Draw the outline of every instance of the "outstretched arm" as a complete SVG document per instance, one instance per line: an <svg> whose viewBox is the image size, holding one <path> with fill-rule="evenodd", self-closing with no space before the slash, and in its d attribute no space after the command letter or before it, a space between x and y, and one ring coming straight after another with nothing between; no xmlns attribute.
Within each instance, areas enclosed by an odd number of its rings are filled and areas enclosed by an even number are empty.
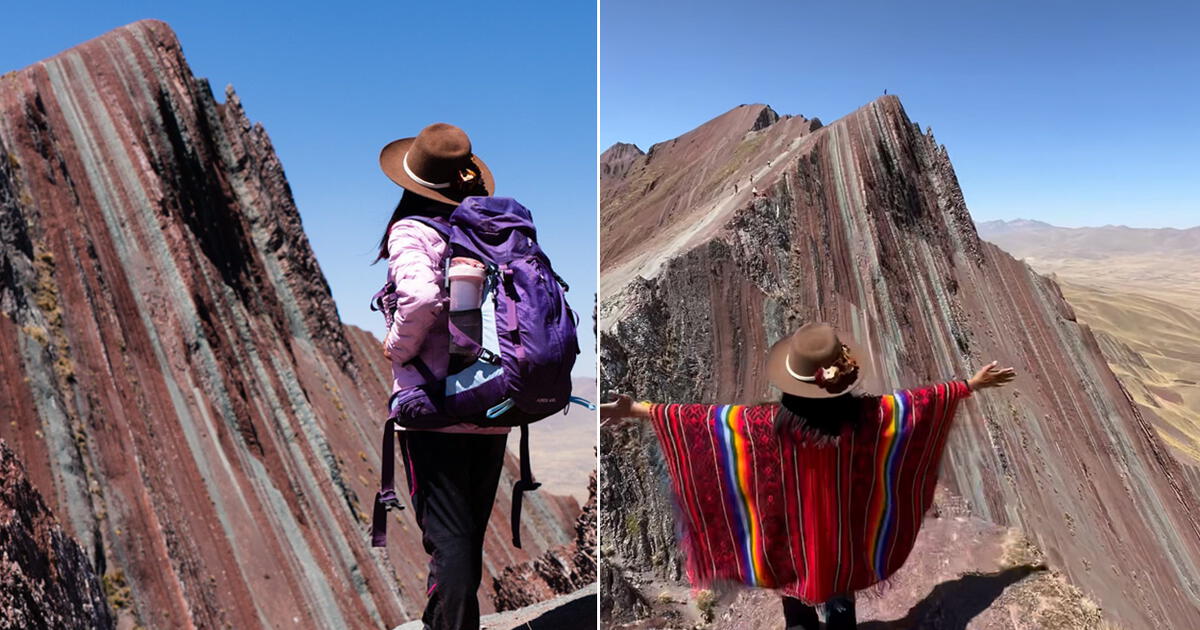
<svg viewBox="0 0 1200 630"><path fill-rule="evenodd" d="M650 417L651 404L647 402L634 402L630 396L623 394L617 394L614 401L599 405L599 411L602 422L615 419L634 418L642 419Z"/></svg>
<svg viewBox="0 0 1200 630"><path fill-rule="evenodd" d="M994 387L1001 387L1010 382L1015 376L1015 371L1012 367L1001 369L997 367L999 361L993 361L981 369L967 381L968 387L973 391Z"/></svg>

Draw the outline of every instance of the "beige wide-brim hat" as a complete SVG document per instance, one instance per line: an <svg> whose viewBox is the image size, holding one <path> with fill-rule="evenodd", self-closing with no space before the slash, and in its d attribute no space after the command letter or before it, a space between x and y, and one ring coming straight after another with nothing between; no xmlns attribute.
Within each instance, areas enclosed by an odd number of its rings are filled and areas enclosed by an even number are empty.
<svg viewBox="0 0 1200 630"><path fill-rule="evenodd" d="M407 190L427 198L456 206L467 196L488 196L494 194L494 181L491 171L483 161L473 154L470 139L459 127L445 123L435 123L423 129L417 136L395 140L382 149L379 160L382 170L395 183Z"/></svg>
<svg viewBox="0 0 1200 630"><path fill-rule="evenodd" d="M861 351L861 347L854 340L839 334L827 323L809 323L802 326L791 335L782 339L772 346L767 359L767 371L770 382L785 393L807 398L829 398L844 394L855 384L863 381L870 357ZM818 370L831 366L841 358L843 344L859 366L856 377L842 387L832 391L814 381Z"/></svg>

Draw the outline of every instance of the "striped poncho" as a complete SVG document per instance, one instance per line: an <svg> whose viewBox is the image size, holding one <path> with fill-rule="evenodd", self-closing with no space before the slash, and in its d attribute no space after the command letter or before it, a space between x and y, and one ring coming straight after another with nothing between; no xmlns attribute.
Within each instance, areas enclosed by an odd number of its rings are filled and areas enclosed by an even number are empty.
<svg viewBox="0 0 1200 630"><path fill-rule="evenodd" d="M971 393L963 381L956 381L916 390L896 392L879 398L878 414L872 414L856 427L847 427L835 442L779 436L772 422L780 405L736 406L653 404L651 416L682 516L688 575L695 587L730 580L756 587L771 588L813 604L870 586L890 576L904 563L932 500L941 456L958 401Z"/></svg>

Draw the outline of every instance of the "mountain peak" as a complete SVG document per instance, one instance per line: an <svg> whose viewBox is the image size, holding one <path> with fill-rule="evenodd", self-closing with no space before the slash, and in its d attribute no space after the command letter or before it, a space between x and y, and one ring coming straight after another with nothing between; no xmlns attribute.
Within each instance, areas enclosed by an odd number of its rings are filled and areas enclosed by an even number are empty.
<svg viewBox="0 0 1200 630"><path fill-rule="evenodd" d="M620 178L626 173L631 164L646 154L634 144L619 142L613 145L603 152L599 158L600 176L602 180L610 178Z"/></svg>
<svg viewBox="0 0 1200 630"><path fill-rule="evenodd" d="M130 35L138 39L148 41L167 50L180 50L180 44L176 33L168 23L157 19L148 18L135 21L108 31L86 41L82 42L44 59L16 71L21 72L57 59L74 52L82 52L87 55L96 54L94 48L115 45L118 39Z"/></svg>

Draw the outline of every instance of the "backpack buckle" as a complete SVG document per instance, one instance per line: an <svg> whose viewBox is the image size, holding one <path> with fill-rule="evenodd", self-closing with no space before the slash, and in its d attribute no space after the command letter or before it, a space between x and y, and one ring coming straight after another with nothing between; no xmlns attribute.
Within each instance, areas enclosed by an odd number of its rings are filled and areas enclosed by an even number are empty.
<svg viewBox="0 0 1200 630"><path fill-rule="evenodd" d="M501 366L501 357L492 351L486 348L481 348L481 350L478 359L494 366Z"/></svg>
<svg viewBox="0 0 1200 630"><path fill-rule="evenodd" d="M516 298L517 294L513 279L514 271L506 265L500 265L500 279L506 293L511 297Z"/></svg>
<svg viewBox="0 0 1200 630"><path fill-rule="evenodd" d="M377 494L376 501L387 510L405 510L405 506L400 502L394 491L389 490L385 492L381 492Z"/></svg>

